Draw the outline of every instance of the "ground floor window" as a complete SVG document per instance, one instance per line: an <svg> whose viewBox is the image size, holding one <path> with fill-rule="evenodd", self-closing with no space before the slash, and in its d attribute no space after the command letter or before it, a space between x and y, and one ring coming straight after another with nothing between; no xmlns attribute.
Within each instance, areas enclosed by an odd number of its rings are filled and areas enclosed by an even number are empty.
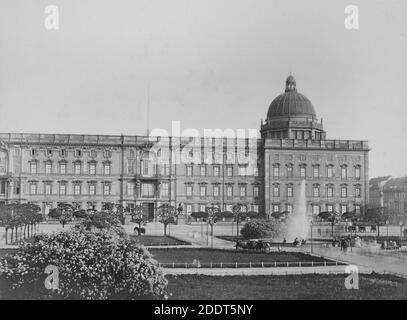
<svg viewBox="0 0 407 320"><path fill-rule="evenodd" d="M318 205L313 205L312 207L312 211L314 215L318 215L320 212L320 206Z"/></svg>
<svg viewBox="0 0 407 320"><path fill-rule="evenodd" d="M293 211L293 206L291 204L287 204L286 209L287 212L291 214Z"/></svg>
<svg viewBox="0 0 407 320"><path fill-rule="evenodd" d="M186 207L186 214L189 215L192 213L193 209L193 205L189 204L187 204Z"/></svg>

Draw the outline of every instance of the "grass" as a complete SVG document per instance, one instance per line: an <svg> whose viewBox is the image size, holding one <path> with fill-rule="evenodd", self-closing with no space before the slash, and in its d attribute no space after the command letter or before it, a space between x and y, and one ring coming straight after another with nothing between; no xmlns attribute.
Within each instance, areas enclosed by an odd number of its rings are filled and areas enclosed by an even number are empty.
<svg viewBox="0 0 407 320"><path fill-rule="evenodd" d="M189 245L191 244L187 242L170 236L158 236L146 235L136 236L134 235L130 237L135 240L137 242L143 245L148 246L152 246L177 245Z"/></svg>
<svg viewBox="0 0 407 320"><path fill-rule="evenodd" d="M149 251L158 262L163 263L191 263L196 259L201 263L217 263L221 262L225 263L248 262L310 262L318 262L331 261L322 258L316 257L300 252L273 252L269 253L234 250L210 249L206 248L150 248Z"/></svg>
<svg viewBox="0 0 407 320"><path fill-rule="evenodd" d="M347 290L344 285L346 274L339 275L304 275L270 276L212 276L196 275L166 276L169 281L168 289L172 294L171 299L188 300L206 299L213 300L223 300L256 299L260 300L295 299L313 299L320 300L343 299L407 299L407 280L389 275L369 274L359 274L359 290Z"/></svg>

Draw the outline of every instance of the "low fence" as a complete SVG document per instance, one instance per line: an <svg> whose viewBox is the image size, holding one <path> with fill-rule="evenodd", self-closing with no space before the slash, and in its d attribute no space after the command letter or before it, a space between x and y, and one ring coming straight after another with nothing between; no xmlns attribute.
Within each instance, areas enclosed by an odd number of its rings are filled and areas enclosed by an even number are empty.
<svg viewBox="0 0 407 320"><path fill-rule="evenodd" d="M179 263L174 262L170 263L159 263L159 266L165 268L237 268L261 268L294 267L306 267L337 266L346 265L346 263L335 261L309 261L305 262L300 261L298 262L220 262L198 263Z"/></svg>

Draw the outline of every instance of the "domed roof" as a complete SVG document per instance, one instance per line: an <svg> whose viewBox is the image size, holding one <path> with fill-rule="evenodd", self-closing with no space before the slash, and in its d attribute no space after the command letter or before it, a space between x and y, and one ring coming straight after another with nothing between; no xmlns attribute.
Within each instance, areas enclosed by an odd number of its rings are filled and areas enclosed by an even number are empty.
<svg viewBox="0 0 407 320"><path fill-rule="evenodd" d="M286 88L284 93L276 97L271 103L269 107L267 115L267 119L284 116L300 116L305 115L312 116L316 117L316 113L314 108L312 104L308 98L301 94L297 92L295 78L291 75L286 78Z"/></svg>

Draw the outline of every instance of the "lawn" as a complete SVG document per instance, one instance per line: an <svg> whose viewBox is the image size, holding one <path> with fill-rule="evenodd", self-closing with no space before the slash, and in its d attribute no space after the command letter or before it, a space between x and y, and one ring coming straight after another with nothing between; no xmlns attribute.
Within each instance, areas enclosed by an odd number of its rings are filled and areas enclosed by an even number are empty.
<svg viewBox="0 0 407 320"><path fill-rule="evenodd" d="M217 264L224 263L223 267L228 266L224 264L230 264L230 267L234 267L236 263L245 263L260 264L257 266L261 266L261 263L272 263L274 266L274 262L280 263L281 266L286 266L287 262L297 266L299 262L302 262L304 266L309 265L313 262L317 265L321 265L325 262L335 263L330 260L312 256L301 252L273 252L269 253L238 250L228 250L201 248L150 248L149 251L158 262L162 264L179 264L180 268L184 263L192 264L194 260L199 262L203 268L207 264L212 263L214 268L220 266Z"/></svg>
<svg viewBox="0 0 407 320"><path fill-rule="evenodd" d="M298 275L276 276L212 276L196 275L166 276L169 281L168 289L172 294L171 299L188 300L204 299L215 300L226 299L224 300L254 299L270 300L285 299L313 299L320 300L343 299L407 299L407 280L387 275L372 274L368 275L363 274L359 275L359 290L347 290L344 285L346 274L342 275Z"/></svg>
<svg viewBox="0 0 407 320"><path fill-rule="evenodd" d="M175 245L189 245L191 244L187 242L170 236L158 236L146 235L136 236L134 235L130 237L133 239L137 242L143 245L148 246L156 246Z"/></svg>

